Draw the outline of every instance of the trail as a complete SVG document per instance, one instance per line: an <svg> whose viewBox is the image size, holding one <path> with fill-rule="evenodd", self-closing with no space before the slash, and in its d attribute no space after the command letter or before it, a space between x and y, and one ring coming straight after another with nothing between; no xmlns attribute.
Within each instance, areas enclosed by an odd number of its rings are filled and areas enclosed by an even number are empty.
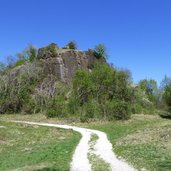
<svg viewBox="0 0 171 171"><path fill-rule="evenodd" d="M114 153L112 149L112 145L107 138L107 135L103 132L95 130L77 127L75 126L63 125L47 123L32 122L22 121L12 121L18 123L22 123L34 125L44 126L61 128L66 129L71 129L80 133L81 133L82 137L74 153L71 163L71 171L91 171L91 165L88 159L88 154L90 150L90 146L89 142L93 134L97 136L98 136L98 140L95 142L94 149L94 153L107 163L109 166L111 171L135 171L135 169L123 161L118 159L116 155Z"/></svg>

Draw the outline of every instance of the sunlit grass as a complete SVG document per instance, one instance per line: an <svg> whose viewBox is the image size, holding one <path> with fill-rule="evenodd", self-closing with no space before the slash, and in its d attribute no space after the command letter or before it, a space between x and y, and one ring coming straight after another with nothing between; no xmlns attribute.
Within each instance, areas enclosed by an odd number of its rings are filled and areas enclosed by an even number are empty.
<svg viewBox="0 0 171 171"><path fill-rule="evenodd" d="M69 170L72 157L74 151L76 146L80 139L80 135L70 130L64 130L55 128L51 128L39 126L35 126L23 124L18 124L3 122L1 120L0 125L1 125L0 132L0 170L9 170L13 169L26 170L56 170L65 171Z"/></svg>

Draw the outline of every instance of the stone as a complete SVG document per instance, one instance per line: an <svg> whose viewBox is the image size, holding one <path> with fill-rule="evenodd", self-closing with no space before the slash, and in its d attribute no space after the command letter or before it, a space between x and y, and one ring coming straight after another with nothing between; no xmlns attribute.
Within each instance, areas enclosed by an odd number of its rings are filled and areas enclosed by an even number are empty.
<svg viewBox="0 0 171 171"><path fill-rule="evenodd" d="M38 57L43 63L43 70L45 74L53 75L59 80L63 82L69 82L73 77L77 69L81 68L84 69L91 70L96 62L99 61L101 61L94 56L94 51L90 49L87 51L83 51L68 49L61 49L57 48L55 44L52 43L47 47L40 48L38 51Z"/></svg>

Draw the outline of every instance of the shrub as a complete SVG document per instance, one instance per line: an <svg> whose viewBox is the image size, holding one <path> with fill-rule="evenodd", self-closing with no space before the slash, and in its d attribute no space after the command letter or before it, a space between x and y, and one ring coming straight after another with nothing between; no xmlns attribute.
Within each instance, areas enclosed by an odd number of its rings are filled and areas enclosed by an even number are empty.
<svg viewBox="0 0 171 171"><path fill-rule="evenodd" d="M86 103L83 107L84 113L86 114L84 114L86 118L94 118L98 116L100 112L99 105L96 101L92 100L90 100L90 101Z"/></svg>
<svg viewBox="0 0 171 171"><path fill-rule="evenodd" d="M19 57L19 61L22 60L20 61L24 60L27 60L31 62L35 60L37 57L37 50L34 46L30 44L31 45L29 45L21 52L17 54L18 59Z"/></svg>
<svg viewBox="0 0 171 171"><path fill-rule="evenodd" d="M46 112L46 113L47 118L51 118L59 116L58 115L55 109L48 109Z"/></svg>
<svg viewBox="0 0 171 171"><path fill-rule="evenodd" d="M28 52L27 52L29 56L29 60L30 62L34 61L37 57L37 50L34 46L30 45L28 48Z"/></svg>
<svg viewBox="0 0 171 171"><path fill-rule="evenodd" d="M79 104L78 106L79 102L78 99L75 97L71 96L69 99L67 106L67 107L69 114L73 115L78 113L79 108Z"/></svg>
<svg viewBox="0 0 171 171"><path fill-rule="evenodd" d="M56 96L51 100L50 101L47 109L46 116L49 117L62 117L66 115L67 104L66 106L64 97L60 96L56 95L58 96Z"/></svg>
<svg viewBox="0 0 171 171"><path fill-rule="evenodd" d="M17 67L22 65L28 60L24 59L20 59L22 60L17 60L14 66L15 67Z"/></svg>
<svg viewBox="0 0 171 171"><path fill-rule="evenodd" d="M81 116L80 118L80 122L84 123L87 122L88 122L89 118L86 116Z"/></svg>
<svg viewBox="0 0 171 171"><path fill-rule="evenodd" d="M22 112L26 113L27 114L37 113L35 111L35 108L38 106L35 106L35 104L33 100L31 99L33 98L29 98L28 102L25 103L22 108Z"/></svg>
<svg viewBox="0 0 171 171"><path fill-rule="evenodd" d="M163 94L163 96L165 101L168 106L169 111L171 111L171 84L169 85L165 88L164 96Z"/></svg>
<svg viewBox="0 0 171 171"><path fill-rule="evenodd" d="M128 103L120 100L113 100L110 102L106 103L106 109L107 119L112 120L116 119L119 120L125 120L130 118L131 111Z"/></svg>
<svg viewBox="0 0 171 171"><path fill-rule="evenodd" d="M76 50L77 49L77 45L75 41L72 41L67 44L67 45L69 48L70 49Z"/></svg>
<svg viewBox="0 0 171 171"><path fill-rule="evenodd" d="M136 103L132 106L131 112L132 111L133 114L141 114L143 110L143 108L140 104Z"/></svg>
<svg viewBox="0 0 171 171"><path fill-rule="evenodd" d="M95 46L94 53L95 57L98 58L98 59L103 57L103 58L107 59L108 58L107 49L105 45L103 44L99 44Z"/></svg>
<svg viewBox="0 0 171 171"><path fill-rule="evenodd" d="M59 48L57 44L52 43L47 46L40 49L39 49L37 58L39 59L43 58L52 57L56 57L58 52L57 52Z"/></svg>

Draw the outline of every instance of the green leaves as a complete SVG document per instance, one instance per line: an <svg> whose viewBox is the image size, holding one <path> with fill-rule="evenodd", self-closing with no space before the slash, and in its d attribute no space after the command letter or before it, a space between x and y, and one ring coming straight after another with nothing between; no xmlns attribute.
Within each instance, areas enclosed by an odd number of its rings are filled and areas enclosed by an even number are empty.
<svg viewBox="0 0 171 171"><path fill-rule="evenodd" d="M100 59L98 58L103 58L107 59L108 58L107 49L105 45L103 44L99 44L97 45L96 45L94 50L95 50L94 54L96 57L96 58Z"/></svg>
<svg viewBox="0 0 171 171"><path fill-rule="evenodd" d="M85 115L85 117L90 118L96 118L100 116L107 119L128 119L129 117L130 112L127 103L131 102L131 91L130 84L129 79L130 81L130 75L126 72L117 70L105 63L97 63L91 72L90 72L86 70L79 70L77 71L73 80L73 88L72 101L73 103L73 98L75 98L75 102L77 102L77 111L81 111L81 115ZM73 112L71 113L75 113L77 112Z"/></svg>
<svg viewBox="0 0 171 171"><path fill-rule="evenodd" d="M31 44L30 44L21 52L16 54L18 55L16 55L19 59L19 60L23 61L24 59L26 61L27 60L31 62L35 60L37 57L37 49Z"/></svg>

